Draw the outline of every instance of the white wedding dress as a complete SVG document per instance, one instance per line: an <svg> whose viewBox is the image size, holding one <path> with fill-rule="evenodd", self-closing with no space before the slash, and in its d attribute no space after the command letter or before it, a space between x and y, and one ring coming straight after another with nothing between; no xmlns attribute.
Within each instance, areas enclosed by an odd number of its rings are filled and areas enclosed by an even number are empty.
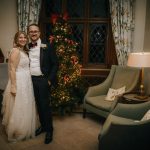
<svg viewBox="0 0 150 150"><path fill-rule="evenodd" d="M16 84L17 90L15 98L10 92L11 82L9 78L9 80L6 88L4 94L2 106L2 111L3 117L2 124L5 126L7 135L8 135L8 141L13 142L30 138L32 138L35 136L36 124L36 112L35 101L33 92L33 88L29 68L29 59L27 55L24 52L20 51L20 59L16 72Z"/></svg>

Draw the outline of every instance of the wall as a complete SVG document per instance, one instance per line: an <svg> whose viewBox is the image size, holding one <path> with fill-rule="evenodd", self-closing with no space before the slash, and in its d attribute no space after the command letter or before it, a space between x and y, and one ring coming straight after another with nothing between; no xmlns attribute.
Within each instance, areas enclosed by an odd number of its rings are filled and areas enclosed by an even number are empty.
<svg viewBox="0 0 150 150"><path fill-rule="evenodd" d="M133 51L143 51L144 45L144 38L145 28L146 12L146 0L136 0L135 11L135 28L133 44Z"/></svg>
<svg viewBox="0 0 150 150"><path fill-rule="evenodd" d="M150 0L147 0L146 11L146 18L145 31L145 37L144 40L145 38L144 43L144 51L149 51L150 53Z"/></svg>
<svg viewBox="0 0 150 150"><path fill-rule="evenodd" d="M13 39L15 32L16 34L17 28L17 15L16 10L17 12L16 4L16 0L0 0L0 21L1 19L0 24L0 47L2 50L6 58L7 56L7 54L10 49L12 49Z"/></svg>

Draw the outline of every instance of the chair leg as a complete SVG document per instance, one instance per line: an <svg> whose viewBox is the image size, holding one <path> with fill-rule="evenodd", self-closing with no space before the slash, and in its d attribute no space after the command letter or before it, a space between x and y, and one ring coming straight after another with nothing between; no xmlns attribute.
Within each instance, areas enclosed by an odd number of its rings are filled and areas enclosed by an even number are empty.
<svg viewBox="0 0 150 150"><path fill-rule="evenodd" d="M86 110L87 109L83 108L83 118L86 118Z"/></svg>

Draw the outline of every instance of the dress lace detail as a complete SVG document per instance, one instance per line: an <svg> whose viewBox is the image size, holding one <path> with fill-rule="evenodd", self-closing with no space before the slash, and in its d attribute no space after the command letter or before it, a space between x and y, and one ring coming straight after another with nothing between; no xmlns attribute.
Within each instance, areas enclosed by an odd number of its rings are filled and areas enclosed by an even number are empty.
<svg viewBox="0 0 150 150"><path fill-rule="evenodd" d="M4 94L2 105L2 111L3 117L2 124L6 127L6 131L8 136L8 141L16 141L30 138L35 136L36 122L36 114L35 101L33 92L33 88L31 78L29 67L29 59L28 57L24 52L20 51L20 59L16 72L16 80L17 90L15 98L10 92L11 82L9 78L9 80L6 88Z"/></svg>

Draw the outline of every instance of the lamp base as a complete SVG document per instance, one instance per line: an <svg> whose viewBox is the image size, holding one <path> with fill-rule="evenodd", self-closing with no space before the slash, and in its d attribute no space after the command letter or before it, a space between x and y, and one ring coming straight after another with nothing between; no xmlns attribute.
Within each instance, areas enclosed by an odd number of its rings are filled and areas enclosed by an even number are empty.
<svg viewBox="0 0 150 150"><path fill-rule="evenodd" d="M145 95L136 95L135 98L142 100L147 99L149 97Z"/></svg>
<svg viewBox="0 0 150 150"><path fill-rule="evenodd" d="M147 95L145 95L145 91L144 91L144 85L142 84L143 83L143 78L142 78L142 81L140 86L140 91L139 92L138 95L135 96L135 98L140 99L140 100L144 100L147 99L148 97ZM143 69L142 69L143 70ZM143 72L143 71L142 72ZM143 74L143 73L142 73Z"/></svg>

